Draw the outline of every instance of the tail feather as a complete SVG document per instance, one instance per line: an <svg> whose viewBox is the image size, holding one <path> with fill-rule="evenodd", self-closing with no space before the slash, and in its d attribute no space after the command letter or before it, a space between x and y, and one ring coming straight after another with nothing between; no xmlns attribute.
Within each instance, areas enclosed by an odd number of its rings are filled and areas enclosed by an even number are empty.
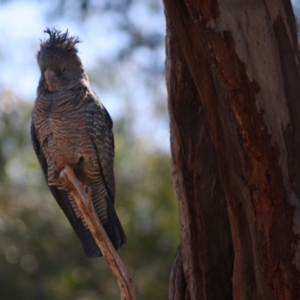
<svg viewBox="0 0 300 300"><path fill-rule="evenodd" d="M107 220L105 224L102 224L115 249L119 248L126 243L126 236L123 229L115 210L113 204L107 199L108 206L107 207ZM103 256L93 237L89 229L83 225L83 229L79 235L84 251L85 255L90 258L99 256Z"/></svg>
<svg viewBox="0 0 300 300"><path fill-rule="evenodd" d="M116 249L120 248L121 246L125 244L127 240L126 236L119 219L116 213L114 206L111 202L112 201L106 201L108 202L107 213L107 222L103 225L105 230L109 237L112 243Z"/></svg>
<svg viewBox="0 0 300 300"><path fill-rule="evenodd" d="M77 218L76 211L71 204L70 199L65 191L57 189L56 187L50 186L50 189L53 195L64 212L81 242L85 255L90 258L101 256L103 256L93 237L90 231L84 224L81 218ZM115 210L113 203L107 197L107 210L106 212L107 216L106 220L107 220L103 226L115 249L119 248L126 243L126 238L125 234ZM100 210L98 216L100 221Z"/></svg>

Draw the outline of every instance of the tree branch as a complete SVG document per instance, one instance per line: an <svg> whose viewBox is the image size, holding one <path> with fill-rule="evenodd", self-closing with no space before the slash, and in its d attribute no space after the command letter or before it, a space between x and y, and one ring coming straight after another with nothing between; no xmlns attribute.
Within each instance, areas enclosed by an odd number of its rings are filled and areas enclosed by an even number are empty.
<svg viewBox="0 0 300 300"><path fill-rule="evenodd" d="M88 226L92 234L104 257L116 278L121 292L121 300L135 300L135 288L132 280L127 270L125 265L118 254L107 235L102 225L97 216L92 204L91 193L90 187L84 187L80 181L76 178L72 169L67 165L60 173L60 178L64 186L68 191L76 203L78 207L82 217Z"/></svg>

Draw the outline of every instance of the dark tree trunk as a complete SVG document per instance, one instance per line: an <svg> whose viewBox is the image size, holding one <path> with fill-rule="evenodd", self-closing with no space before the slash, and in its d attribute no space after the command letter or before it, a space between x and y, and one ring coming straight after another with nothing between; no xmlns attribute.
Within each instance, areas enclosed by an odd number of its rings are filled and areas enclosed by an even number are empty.
<svg viewBox="0 0 300 300"><path fill-rule="evenodd" d="M171 275L169 299L264 299L300 299L300 90L298 42L295 22L290 2L285 0L262 1L214 0L164 0L167 23L167 51L166 70L171 132L171 146L174 184L179 206L181 229L181 246L178 251Z"/></svg>

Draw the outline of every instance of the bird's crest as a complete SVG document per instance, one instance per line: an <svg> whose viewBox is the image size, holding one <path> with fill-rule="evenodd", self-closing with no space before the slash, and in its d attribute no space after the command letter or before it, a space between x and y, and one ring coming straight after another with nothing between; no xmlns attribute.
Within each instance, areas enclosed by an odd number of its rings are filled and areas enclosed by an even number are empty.
<svg viewBox="0 0 300 300"><path fill-rule="evenodd" d="M70 36L68 30L64 33L63 33L59 30L55 28L51 29L47 28L44 32L49 34L49 38L48 39L41 42L41 47L58 47L66 50L70 52L77 53L77 51L76 44L81 42L78 37L74 36Z"/></svg>

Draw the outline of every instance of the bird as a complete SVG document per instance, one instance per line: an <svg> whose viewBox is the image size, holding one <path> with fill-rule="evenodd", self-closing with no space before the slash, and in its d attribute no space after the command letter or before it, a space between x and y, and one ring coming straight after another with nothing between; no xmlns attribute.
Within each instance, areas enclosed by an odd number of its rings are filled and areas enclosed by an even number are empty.
<svg viewBox="0 0 300 300"><path fill-rule="evenodd" d="M90 188L93 207L115 249L119 248L126 243L126 236L115 209L114 204L115 197L114 158L114 147L113 122L108 112L90 86L89 80L78 53L77 44L81 42L77 36L70 35L68 30L64 31L54 28L46 28L45 32L50 36L46 39L41 41L39 50L36 56L40 72L40 77L37 89L37 95L31 115L31 138L33 147L50 191L63 211L81 242L86 257L90 258L102 256L101 251L97 245L74 200L62 183L59 176L60 172L67 166L71 167L77 179L85 186Z"/></svg>

